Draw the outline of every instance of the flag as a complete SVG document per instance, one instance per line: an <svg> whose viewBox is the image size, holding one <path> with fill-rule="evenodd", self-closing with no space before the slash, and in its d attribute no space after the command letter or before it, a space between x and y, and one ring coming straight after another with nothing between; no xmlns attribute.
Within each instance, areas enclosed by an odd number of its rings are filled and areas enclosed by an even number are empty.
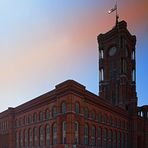
<svg viewBox="0 0 148 148"><path fill-rule="evenodd" d="M116 10L117 10L117 5L115 5L113 9L112 7L112 9L108 11L108 15L109 14L113 12Z"/></svg>

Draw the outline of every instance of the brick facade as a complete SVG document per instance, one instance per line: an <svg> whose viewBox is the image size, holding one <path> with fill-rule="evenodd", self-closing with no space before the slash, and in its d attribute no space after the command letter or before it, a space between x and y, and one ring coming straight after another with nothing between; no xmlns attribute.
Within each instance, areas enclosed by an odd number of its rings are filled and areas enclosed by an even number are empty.
<svg viewBox="0 0 148 148"><path fill-rule="evenodd" d="M127 84L128 89L128 97L124 94L126 90L124 84L120 87L119 101L112 102L111 90L116 92L116 89L111 87L115 87L114 82L116 78L108 83L110 85L110 91L106 89L105 80L108 78L107 74L100 83L100 97L90 92L82 85L72 80L68 80L56 86L55 89L15 108L10 108L0 114L0 148L148 148L148 106L137 107L137 100L135 87L135 83L129 85L129 80ZM105 42L105 46L109 46L112 41L107 42L105 41L115 36L117 36L119 32L113 30L105 35L106 40L102 39L100 40ZM100 62L99 70L103 67L106 72L108 71L109 63L99 60ZM124 29L125 25L125 22L120 22L121 29L127 33ZM129 33L125 36L131 41L130 45L135 43L128 38ZM124 75L121 79L122 83L126 81ZM130 74L128 74L128 80L132 79ZM128 65L132 66L132 62Z"/></svg>

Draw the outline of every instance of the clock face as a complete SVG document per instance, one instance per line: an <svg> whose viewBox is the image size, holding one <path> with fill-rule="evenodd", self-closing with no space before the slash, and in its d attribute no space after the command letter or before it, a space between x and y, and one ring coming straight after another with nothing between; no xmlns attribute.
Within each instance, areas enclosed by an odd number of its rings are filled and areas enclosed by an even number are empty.
<svg viewBox="0 0 148 148"><path fill-rule="evenodd" d="M110 48L109 51L109 56L111 56L115 55L115 54L117 50L115 46L114 46Z"/></svg>

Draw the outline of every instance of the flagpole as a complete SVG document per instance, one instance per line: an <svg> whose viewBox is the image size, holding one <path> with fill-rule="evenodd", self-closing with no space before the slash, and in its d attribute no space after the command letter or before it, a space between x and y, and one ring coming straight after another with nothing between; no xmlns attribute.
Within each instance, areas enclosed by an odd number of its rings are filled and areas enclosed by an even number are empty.
<svg viewBox="0 0 148 148"><path fill-rule="evenodd" d="M118 13L117 1L116 2L116 26L118 23L119 16Z"/></svg>

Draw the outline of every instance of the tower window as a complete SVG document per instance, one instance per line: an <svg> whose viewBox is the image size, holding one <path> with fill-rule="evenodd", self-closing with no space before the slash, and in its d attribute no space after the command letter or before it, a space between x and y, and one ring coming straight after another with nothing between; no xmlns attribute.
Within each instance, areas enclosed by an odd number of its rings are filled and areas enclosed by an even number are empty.
<svg viewBox="0 0 148 148"><path fill-rule="evenodd" d="M121 35L120 40L120 47L123 48L123 37Z"/></svg>
<svg viewBox="0 0 148 148"><path fill-rule="evenodd" d="M103 68L101 68L99 74L100 81L103 81L104 79L104 72Z"/></svg>
<svg viewBox="0 0 148 148"><path fill-rule="evenodd" d="M133 69L132 72L132 81L135 81L136 77L135 79L135 69Z"/></svg>
<svg viewBox="0 0 148 148"><path fill-rule="evenodd" d="M133 49L132 54L132 60L135 60L135 51Z"/></svg>
<svg viewBox="0 0 148 148"><path fill-rule="evenodd" d="M121 58L121 73L126 73L127 71L127 64L125 59L123 58Z"/></svg>
<svg viewBox="0 0 148 148"><path fill-rule="evenodd" d="M102 59L104 58L104 51L105 50L101 49L99 51L99 58Z"/></svg>

